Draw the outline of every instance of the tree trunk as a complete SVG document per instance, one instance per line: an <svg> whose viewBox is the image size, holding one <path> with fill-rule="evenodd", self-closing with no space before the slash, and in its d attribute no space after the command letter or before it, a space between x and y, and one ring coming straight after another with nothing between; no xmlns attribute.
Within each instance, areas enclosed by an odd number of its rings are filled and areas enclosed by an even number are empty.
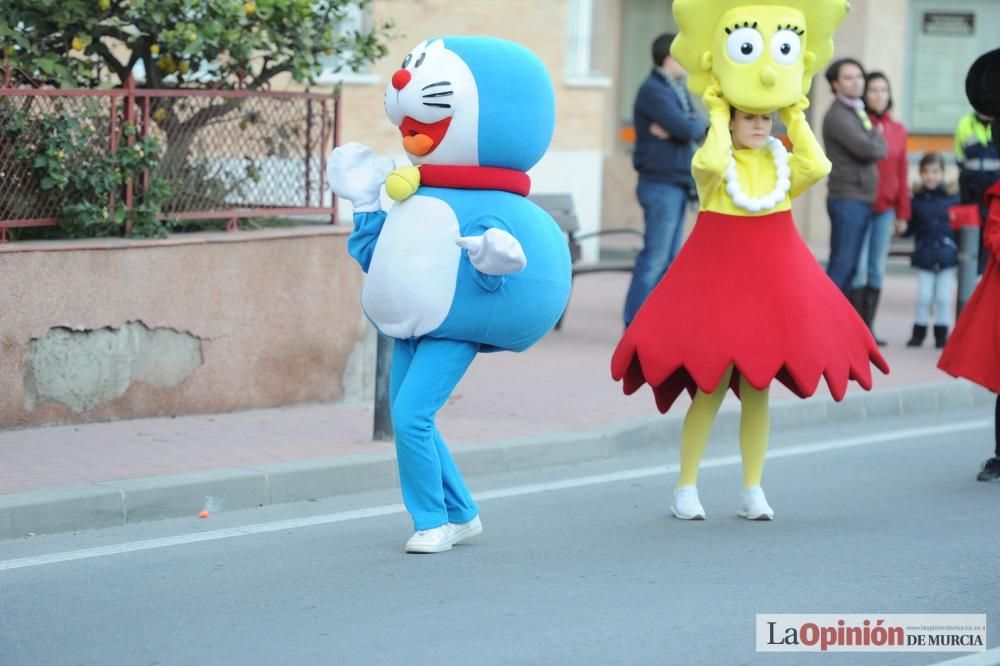
<svg viewBox="0 0 1000 666"><path fill-rule="evenodd" d="M164 210L178 212L187 208L184 202L190 202L192 198L212 199L212 193L203 187L205 175L204 170L191 162L191 153L199 137L200 133L211 120L223 117L240 107L244 100L239 98L226 100L198 110L189 118L181 122L176 122L176 114L170 107L176 98L165 98L160 102L167 111L167 117L157 123L166 136L166 147L158 169L158 175L170 182L173 192Z"/></svg>

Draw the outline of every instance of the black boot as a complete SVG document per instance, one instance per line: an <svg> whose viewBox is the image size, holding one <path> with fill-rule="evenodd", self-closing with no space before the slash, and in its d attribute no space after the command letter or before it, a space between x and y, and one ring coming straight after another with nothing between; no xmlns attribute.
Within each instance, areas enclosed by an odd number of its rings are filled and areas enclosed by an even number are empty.
<svg viewBox="0 0 1000 666"><path fill-rule="evenodd" d="M925 325L914 324L913 327L912 337L907 343L907 347L919 347L922 345L927 333L927 326Z"/></svg>
<svg viewBox="0 0 1000 666"><path fill-rule="evenodd" d="M848 300L862 318L863 320L865 319L864 298L865 288L858 288L856 289L852 289L849 295Z"/></svg>
<svg viewBox="0 0 1000 666"><path fill-rule="evenodd" d="M948 337L949 330L947 326L934 325L935 347L939 349L944 347Z"/></svg>
<svg viewBox="0 0 1000 666"><path fill-rule="evenodd" d="M982 481L1000 481L1000 457L994 457L989 459L984 463L980 472L977 477L977 480Z"/></svg>
<svg viewBox="0 0 1000 666"><path fill-rule="evenodd" d="M880 298L880 288L865 287L863 295L863 318L878 346L886 346L886 341L878 338L875 334L873 325L875 316Z"/></svg>

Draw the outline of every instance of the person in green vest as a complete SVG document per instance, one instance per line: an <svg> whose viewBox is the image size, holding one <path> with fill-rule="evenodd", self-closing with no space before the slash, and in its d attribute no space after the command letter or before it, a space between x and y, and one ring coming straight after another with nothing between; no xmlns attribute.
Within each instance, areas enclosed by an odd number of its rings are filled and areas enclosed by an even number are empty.
<svg viewBox="0 0 1000 666"><path fill-rule="evenodd" d="M955 154L959 169L959 184L961 201L965 204L975 204L979 206L981 219L985 221L987 214L984 198L985 192L1000 179L1000 154L992 140L991 117L976 111L972 111L960 120L955 131ZM986 257L980 237L978 273L982 273L985 267Z"/></svg>

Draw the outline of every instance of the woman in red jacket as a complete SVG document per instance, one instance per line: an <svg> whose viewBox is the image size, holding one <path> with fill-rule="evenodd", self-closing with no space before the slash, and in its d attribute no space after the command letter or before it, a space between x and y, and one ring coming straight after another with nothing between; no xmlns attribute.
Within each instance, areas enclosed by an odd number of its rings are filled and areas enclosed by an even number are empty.
<svg viewBox="0 0 1000 666"><path fill-rule="evenodd" d="M885 159L878 162L879 182L874 208L873 223L863 241L850 300L874 334L874 320L880 296L893 228L910 219L910 194L908 184L907 130L901 123L892 118L889 112L893 106L890 84L883 72L871 72L866 76L865 105L872 123L884 136L888 145L888 153ZM885 346L885 341L874 336L878 345Z"/></svg>
<svg viewBox="0 0 1000 666"><path fill-rule="evenodd" d="M954 376L965 378L998 394L995 412L995 433L996 455L985 462L978 477L979 481L1000 481L1000 181L984 195L988 212L983 231L983 246L988 255L985 270L979 283L960 315L953 334L948 340L938 364L939 368ZM973 107L981 113L997 117L1000 113L1000 48L982 56L971 66L966 83L966 92ZM1000 150L1000 128L994 120L993 140Z"/></svg>

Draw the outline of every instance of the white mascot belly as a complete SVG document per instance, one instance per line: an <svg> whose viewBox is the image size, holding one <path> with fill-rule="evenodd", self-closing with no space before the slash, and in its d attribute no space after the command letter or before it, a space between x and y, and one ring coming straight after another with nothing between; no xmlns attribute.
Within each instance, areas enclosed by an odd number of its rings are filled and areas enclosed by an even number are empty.
<svg viewBox="0 0 1000 666"><path fill-rule="evenodd" d="M454 298L458 268L462 250L455 244L459 235L459 224L453 209L445 202L436 198L417 195L397 204L389 211L373 253L362 295L362 305L367 316L385 335L400 339L422 336L438 328L448 315Z"/></svg>

